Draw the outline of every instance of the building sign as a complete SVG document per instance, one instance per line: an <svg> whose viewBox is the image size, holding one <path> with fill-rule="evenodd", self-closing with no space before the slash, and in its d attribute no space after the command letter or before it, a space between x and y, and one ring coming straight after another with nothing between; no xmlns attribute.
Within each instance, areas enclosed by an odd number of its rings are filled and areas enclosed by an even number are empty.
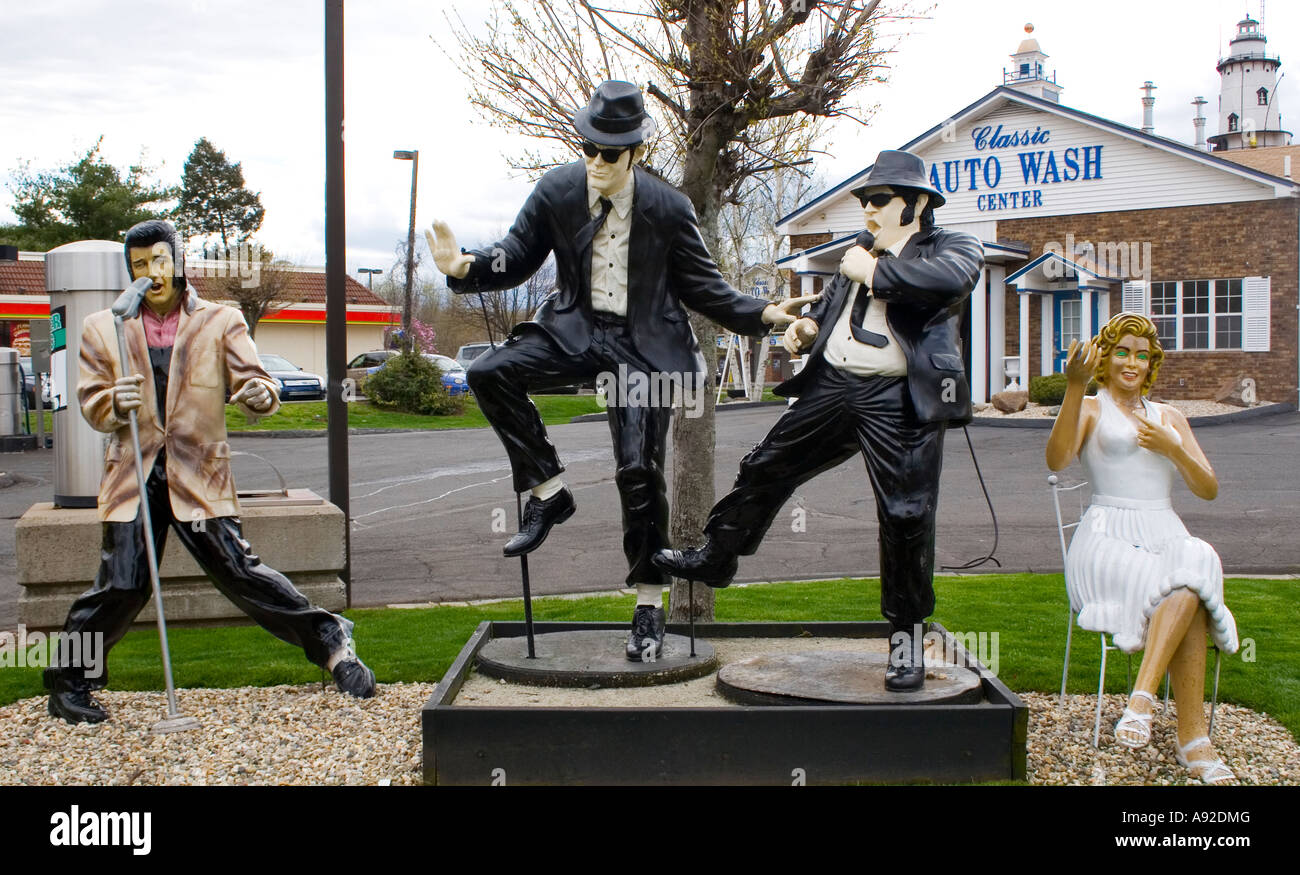
<svg viewBox="0 0 1300 875"><path fill-rule="evenodd" d="M51 308L50 320L51 342L50 370L52 407L55 411L66 409L67 401L65 395L67 384L67 344L65 324L66 310L64 306Z"/></svg>
<svg viewBox="0 0 1300 875"><path fill-rule="evenodd" d="M10 344L14 349L18 350L20 356L25 357L31 356L31 339L29 326L25 323L14 323L11 327Z"/></svg>
<svg viewBox="0 0 1300 875"><path fill-rule="evenodd" d="M1102 179L1102 144L1059 149L1051 148L1051 130L1039 126L1008 131L1002 124L977 126L970 132L974 154L969 157L931 163L929 175L931 186L949 195L960 191L977 192L976 205L979 212L998 212L1044 206L1043 187Z"/></svg>

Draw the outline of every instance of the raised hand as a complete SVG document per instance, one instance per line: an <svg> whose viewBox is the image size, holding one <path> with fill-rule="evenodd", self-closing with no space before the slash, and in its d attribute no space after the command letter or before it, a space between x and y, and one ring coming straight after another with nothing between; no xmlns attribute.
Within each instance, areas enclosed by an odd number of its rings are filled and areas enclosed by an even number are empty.
<svg viewBox="0 0 1300 875"><path fill-rule="evenodd" d="M1068 382L1087 384L1092 378L1100 358L1100 351L1094 339L1083 342L1072 340L1070 346L1065 367Z"/></svg>
<svg viewBox="0 0 1300 875"><path fill-rule="evenodd" d="M788 298L782 301L769 304L762 312L763 323L775 325L788 325L799 319L798 313L805 306L820 300L820 294Z"/></svg>
<svg viewBox="0 0 1300 875"><path fill-rule="evenodd" d="M426 239L438 270L445 275L460 279L466 276L475 256L461 253L449 225L443 221L437 220L432 223L432 231L425 231Z"/></svg>
<svg viewBox="0 0 1300 875"><path fill-rule="evenodd" d="M860 246L854 245L847 250L840 263L839 272L851 280L870 286L876 269L877 258Z"/></svg>

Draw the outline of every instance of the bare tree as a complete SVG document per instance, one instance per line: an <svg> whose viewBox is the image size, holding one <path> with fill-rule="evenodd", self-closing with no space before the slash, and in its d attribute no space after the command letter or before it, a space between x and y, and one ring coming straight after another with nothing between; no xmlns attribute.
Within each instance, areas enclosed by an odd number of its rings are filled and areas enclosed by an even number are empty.
<svg viewBox="0 0 1300 875"><path fill-rule="evenodd" d="M707 247L718 252L720 211L750 178L808 162L807 152L782 151L772 120L867 116L849 101L862 85L883 80L885 52L877 43L878 26L886 17L876 0L612 0L605 6L589 0L536 0L528 5L502 0L484 36L474 34L458 19L451 21L459 65L475 76L470 98L491 123L555 144L555 149L525 152L512 163L535 174L552 165L573 159L577 139L571 121L574 108L587 102L599 81L616 78L643 83L660 105L661 128L647 155L647 163L684 192L695 208ZM676 544L698 543L713 499L714 418L711 397L701 418L675 418L672 539ZM704 350L711 380L716 365L715 324L693 313L691 322ZM700 586L695 605L697 616L712 617L712 591ZM685 618L685 590L674 586L672 617Z"/></svg>
<svg viewBox="0 0 1300 875"><path fill-rule="evenodd" d="M203 285L207 297L216 300L227 301L240 309L248 326L250 336L254 336L258 324L263 317L294 301L291 292L295 270L293 264L287 260L275 258L270 251L255 245L237 247L238 257L231 257L231 253L217 252L218 257L205 270Z"/></svg>
<svg viewBox="0 0 1300 875"><path fill-rule="evenodd" d="M544 297L555 288L556 272L553 259L548 259L539 270L523 284L515 288L473 296L457 296L466 308L479 308L483 313L490 339L503 340L515 325L528 320L540 305Z"/></svg>
<svg viewBox="0 0 1300 875"><path fill-rule="evenodd" d="M762 278L773 301L784 298L786 281L776 263L786 250L786 238L777 232L778 219L826 188L826 182L823 176L811 176L800 168L780 167L771 172L751 177L741 186L736 197L724 205L720 218L719 264L724 274L736 289L747 291ZM775 128L773 138L786 152L812 151L810 146L822 136L820 120L811 124L795 124L793 119L785 118L767 122ZM764 387L763 378L772 344L764 337L757 347L757 354L751 364L750 401L760 400Z"/></svg>

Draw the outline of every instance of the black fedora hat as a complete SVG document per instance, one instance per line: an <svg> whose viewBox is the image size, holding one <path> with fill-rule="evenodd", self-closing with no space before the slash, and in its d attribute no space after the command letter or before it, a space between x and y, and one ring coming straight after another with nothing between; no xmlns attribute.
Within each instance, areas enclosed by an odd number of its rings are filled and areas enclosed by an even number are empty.
<svg viewBox="0 0 1300 875"><path fill-rule="evenodd" d="M574 125L579 134L593 143L603 146L629 146L641 143L653 133L656 125L645 110L642 94L637 86L628 82L612 80L601 83L593 94L588 105L577 110L574 117Z"/></svg>
<svg viewBox="0 0 1300 875"><path fill-rule="evenodd" d="M910 188L929 194L929 207L938 208L946 202L946 197L931 185L925 174L925 163L919 156L909 152L894 150L884 150L879 153L877 160L860 186L851 190L851 194L860 199L863 192L874 186L888 186L892 188Z"/></svg>

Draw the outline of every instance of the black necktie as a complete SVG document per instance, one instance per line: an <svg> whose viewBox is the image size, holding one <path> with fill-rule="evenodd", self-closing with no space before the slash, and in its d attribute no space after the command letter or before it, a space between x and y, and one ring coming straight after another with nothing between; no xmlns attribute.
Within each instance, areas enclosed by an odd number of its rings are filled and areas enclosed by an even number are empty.
<svg viewBox="0 0 1300 875"><path fill-rule="evenodd" d="M584 252L591 243L595 235L605 222L612 208L612 200L600 196L599 201L601 208L601 213L581 229L574 238L575 248L578 253Z"/></svg>
<svg viewBox="0 0 1300 875"><path fill-rule="evenodd" d="M878 348L882 348L888 345L888 338L881 334L867 330L863 326L868 306L872 296L870 291L865 283L859 283L851 313L851 322L850 327L852 335L858 342Z"/></svg>

